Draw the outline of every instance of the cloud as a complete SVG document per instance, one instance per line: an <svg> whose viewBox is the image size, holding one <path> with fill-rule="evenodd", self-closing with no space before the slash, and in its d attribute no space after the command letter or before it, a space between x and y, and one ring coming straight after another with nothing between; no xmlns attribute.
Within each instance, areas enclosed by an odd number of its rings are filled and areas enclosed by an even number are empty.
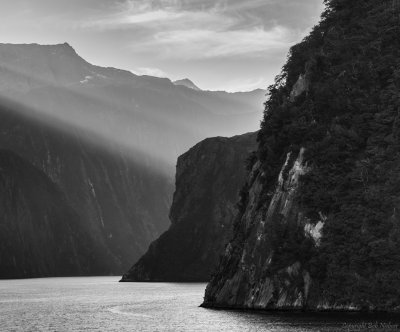
<svg viewBox="0 0 400 332"><path fill-rule="evenodd" d="M204 58L245 57L258 57L279 49L287 49L292 44L301 39L309 27L305 27L300 13L295 13L299 18L292 14L290 8L299 9L297 2L293 0L213 0L123 0L115 3L111 14L82 22L81 27L86 28L105 30L122 30L130 32L133 40L131 49L134 53L147 54L163 59L170 58L174 59L179 58L186 60ZM310 5L300 4L307 9Z"/></svg>
<svg viewBox="0 0 400 332"><path fill-rule="evenodd" d="M296 39L292 32L284 27L277 26L268 31L263 30L259 27L246 30L221 31L193 29L189 30L180 30L164 31L156 33L153 40L142 45L145 49L157 47L161 50L160 56L170 58L181 58L186 60L193 59L221 58L228 57L258 57L277 49L286 49Z"/></svg>
<svg viewBox="0 0 400 332"><path fill-rule="evenodd" d="M34 42L50 44L68 41L88 61L101 65L130 69L139 74L167 76L160 68L168 70L168 74L174 77L191 77L207 88L216 89L238 77L245 79L263 76L270 82L282 66L290 46L301 40L318 20L323 7L323 0L114 0L14 0L12 1L0 1L0 11L4 14L0 26L0 32L3 42L16 42L21 43Z"/></svg>
<svg viewBox="0 0 400 332"><path fill-rule="evenodd" d="M162 22L171 22L178 19L183 16L183 13L164 11L166 10L156 10L154 11L143 12L131 14L121 13L112 15L108 15L103 17L85 21L80 23L80 28L91 28L103 30L112 29L116 30L121 29L128 29L138 25L145 26L143 27L150 26L154 24L159 24Z"/></svg>

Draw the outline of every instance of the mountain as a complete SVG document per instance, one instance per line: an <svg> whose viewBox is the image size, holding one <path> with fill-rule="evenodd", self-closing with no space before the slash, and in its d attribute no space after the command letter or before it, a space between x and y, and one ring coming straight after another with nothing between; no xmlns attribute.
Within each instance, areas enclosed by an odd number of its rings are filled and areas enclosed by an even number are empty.
<svg viewBox="0 0 400 332"><path fill-rule="evenodd" d="M95 144L95 137L92 142L85 138L85 133L67 126L61 129L37 120L38 116L31 113L31 118L24 115L29 111L19 104L2 99L0 103L0 149L11 151L22 159L28 165L45 175L64 202L57 211L57 205L52 207L54 214L46 222L49 228L46 239L50 243L63 236L63 228L56 226L65 219L70 218L78 233L86 234L89 240L85 240L94 260L99 262L96 266L80 264L79 259L75 269L62 272L69 275L94 274L120 274L147 249L148 244L166 229L169 223L167 218L172 185L168 177L160 173L144 163L134 162L125 154L117 150L113 152L104 149ZM35 208L51 204L52 200L47 200L48 195L35 197L34 192L40 190L41 182L35 182L26 175L26 181L29 185L29 195L13 202L15 206L4 218L3 223L25 224L25 215L37 216L30 219L30 228L29 240L22 240L37 254L40 250L36 245L37 241L44 239L40 232L47 217L45 213L37 215ZM17 257L15 261L16 266L13 278L24 277L58 275L60 270L32 269L25 268L27 256L16 256L15 247L6 246L1 248L0 256ZM22 241L20 235L11 228L3 230L2 235L14 244ZM31 265L41 266L43 258L36 254L30 261ZM2 204L8 204L10 197L6 199L9 187L2 187ZM64 206L68 207L69 214L60 219ZM56 251L41 251L45 258ZM3 267L4 261L0 261L0 270L7 271ZM72 247L65 251L76 250ZM44 202L38 203L40 197ZM6 275L11 276L9 270Z"/></svg>
<svg viewBox="0 0 400 332"><path fill-rule="evenodd" d="M400 223L399 210L400 166L399 75L400 55L400 1L387 2L330 0L320 22L303 42L292 48L287 62L274 85L270 87L264 118L258 138L259 144L257 155L253 160L252 169L242 193L239 212L235 219L233 239L228 246L206 290L203 307L216 307L267 309L338 310L400 311Z"/></svg>
<svg viewBox="0 0 400 332"><path fill-rule="evenodd" d="M230 138L217 137L207 139L199 143L178 158L176 177L176 188L170 213L171 225L169 229L151 244L147 252L123 277L121 281L158 281L169 282L208 281L221 253L232 234L232 226L231 222L235 213L240 189L246 178L245 162L249 155L256 147L256 132Z"/></svg>
<svg viewBox="0 0 400 332"><path fill-rule="evenodd" d="M197 91L201 91L201 89L194 84L191 80L187 79L180 79L182 80L177 80L172 83L178 86L186 86L186 87Z"/></svg>
<svg viewBox="0 0 400 332"><path fill-rule="evenodd" d="M10 151L0 150L0 205L1 209L0 230L0 278L51 276L85 275L102 271L100 259L95 254L95 245L89 234L82 229L80 217L71 207L60 189L44 173Z"/></svg>
<svg viewBox="0 0 400 332"><path fill-rule="evenodd" d="M244 95L221 95L210 92L194 91L182 86L175 86L170 80L146 76L137 76L127 71L92 65L79 56L71 46L67 43L56 45L22 45L0 44L0 149L10 151L31 167L44 174L60 194L58 198L68 210L68 221L55 213L44 222L47 211L43 205L38 207L40 212L36 213L33 195L19 196L3 223L26 223L32 226L29 236L21 239L21 233L8 227L2 236L16 245L0 247L0 257L15 257L13 273L4 273L6 260L0 260L0 278L61 275L122 274L145 252L149 244L169 227L168 215L173 189L172 175L177 156L187 148L211 134L239 133L255 126L261 116L259 109L263 92L259 92L260 100L251 102ZM87 245L86 249L77 246L75 242L65 242L65 247L60 247L63 253L82 252L82 258L71 258L71 263L65 269L41 267L39 240L51 243L69 234L79 234ZM49 245L46 261L51 266L60 256ZM43 222L50 230L45 236L39 232ZM8 189L3 187L3 204L10 204L5 198ZM81 263L88 257L92 257L93 263ZM25 246L29 246L35 254L29 255ZM31 258L29 268L25 267L27 257ZM30 220L24 221L24 215L31 215ZM19 251L14 250L24 241ZM60 204L60 212L65 208Z"/></svg>
<svg viewBox="0 0 400 332"><path fill-rule="evenodd" d="M130 154L141 153L155 164L160 164L159 168L172 177L177 157L204 138L215 136L232 136L258 129L262 114L262 107L265 91L257 90L247 93L226 93L189 89L181 85L176 85L166 78L159 78L148 76L137 76L130 72L113 68L105 68L92 65L79 56L71 46L67 43L56 45L42 45L32 44L24 45L0 44L0 95L19 102L41 113L40 117L50 117L55 121L59 121L92 133L96 134L100 145L106 145L110 142L116 143Z"/></svg>

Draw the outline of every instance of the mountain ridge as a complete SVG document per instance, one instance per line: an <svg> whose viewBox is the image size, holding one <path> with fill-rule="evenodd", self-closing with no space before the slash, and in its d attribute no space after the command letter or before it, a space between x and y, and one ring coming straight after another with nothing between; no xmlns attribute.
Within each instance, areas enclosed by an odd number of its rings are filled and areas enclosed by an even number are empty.
<svg viewBox="0 0 400 332"><path fill-rule="evenodd" d="M138 76L128 71L92 65L78 55L69 44L61 44L44 46L36 44L0 44L0 95L15 100L35 108L43 113L42 117L48 116L73 126L80 126L103 137L104 141L113 141L131 153L140 152L145 154L151 151L169 165L169 174L172 176L176 158L193 145L205 138L219 135L228 136L256 130L261 119L264 92L257 90L248 94L234 94L206 91L198 91L175 85L169 79L146 76ZM165 133L164 137L160 137L161 126Z"/></svg>
<svg viewBox="0 0 400 332"><path fill-rule="evenodd" d="M186 78L184 79L173 81L173 84L181 86L185 86L186 87L197 91L201 91L203 89L201 89L190 80L191 79Z"/></svg>

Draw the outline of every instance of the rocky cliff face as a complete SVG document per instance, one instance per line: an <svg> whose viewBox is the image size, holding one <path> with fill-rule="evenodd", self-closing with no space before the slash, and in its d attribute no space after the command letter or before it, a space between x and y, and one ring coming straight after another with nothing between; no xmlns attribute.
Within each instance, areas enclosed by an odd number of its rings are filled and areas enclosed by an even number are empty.
<svg viewBox="0 0 400 332"><path fill-rule="evenodd" d="M340 310L400 311L400 270L399 175L399 74L393 64L399 64L399 6L397 2L354 1L331 0L326 2L327 8L320 23L302 43L292 48L288 61L276 82L271 88L259 137L259 149L242 196L239 213L234 224L234 234L206 291L203 306L261 309Z"/></svg>
<svg viewBox="0 0 400 332"><path fill-rule="evenodd" d="M214 277L207 289L205 305L214 305L224 307L242 307L258 309L271 307L283 309L290 308L302 308L308 296L310 285L310 274L300 261L291 262L287 266L284 257L279 264L273 264L274 257L281 248L279 241L279 235L293 236L295 240L307 240L316 244L320 233L307 224L298 203L299 180L302 175L306 174L308 168L304 160L304 151L303 147L296 155L292 151L288 153L277 180L276 188L269 194L268 205L265 204L266 198L263 194L263 172L260 162L255 162L249 178L245 210L235 229L235 238L227 247L221 265L222 267ZM278 230L275 235L270 231L274 229Z"/></svg>
<svg viewBox="0 0 400 332"><path fill-rule="evenodd" d="M167 228L169 223L168 214L172 184L167 176L159 173L148 165L134 162L123 153L118 151L109 151L85 140L85 133L75 129L66 127L62 130L42 123L20 114L15 109L23 106L2 101L0 111L1 120L0 127L0 148L12 151L47 177L59 191L71 212L63 220L70 218L77 232L85 235L88 240L86 245L93 254L92 259L97 262L95 269L92 264L80 264L82 258L77 254L70 257L77 264L68 274L120 274L144 253L149 243ZM46 233L48 243L53 243L63 236L58 230L63 231L58 225L58 214L53 219L43 220L43 215L32 217L27 221L32 229L29 235L32 240L30 247L35 254L29 264L41 266L41 258L50 256L54 251L42 252L39 240L43 238L38 230L38 239L33 241L36 227L46 222L53 231ZM50 273L57 271L49 269L29 269L25 266L29 256L22 258L16 253L24 253L23 249L14 251L15 247L1 246L1 257L15 257L14 263L17 267L8 271L1 263L1 270L9 277L41 276L40 271L47 275L57 275ZM13 222L17 224L26 222L21 216L34 214L33 209L39 197L29 201L35 195L23 196L26 201L16 200L14 209L10 210L8 214L3 216L3 222L9 224ZM8 228L1 234L16 245L21 241L18 233ZM7 188L3 187L3 199L7 198ZM45 206L47 201L45 196L39 206ZM36 183L31 183L31 193L35 190ZM10 197L2 203L8 204ZM58 213L62 213L61 205ZM67 265L63 271L68 271Z"/></svg>
<svg viewBox="0 0 400 332"><path fill-rule="evenodd" d="M235 213L239 191L246 178L245 161L249 155L256 147L256 133L250 133L244 135L227 138L217 137L204 140L179 157L177 165L176 178L176 188L170 214L172 226L161 237L152 243L147 253L123 276L122 281L207 281L221 254L227 241L232 237L232 220Z"/></svg>

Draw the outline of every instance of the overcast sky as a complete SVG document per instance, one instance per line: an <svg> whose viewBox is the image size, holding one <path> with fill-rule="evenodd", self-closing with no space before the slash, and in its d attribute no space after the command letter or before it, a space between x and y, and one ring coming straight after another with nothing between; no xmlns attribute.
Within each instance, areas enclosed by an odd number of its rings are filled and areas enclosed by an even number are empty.
<svg viewBox="0 0 400 332"><path fill-rule="evenodd" d="M290 46L301 40L318 21L323 8L322 0L139 0L0 0L0 42L9 43L31 43L50 44L68 42L84 58L94 64L127 69L138 74L144 74L168 77L172 79L190 78L202 89L236 91L267 87L278 73L284 63Z"/></svg>

